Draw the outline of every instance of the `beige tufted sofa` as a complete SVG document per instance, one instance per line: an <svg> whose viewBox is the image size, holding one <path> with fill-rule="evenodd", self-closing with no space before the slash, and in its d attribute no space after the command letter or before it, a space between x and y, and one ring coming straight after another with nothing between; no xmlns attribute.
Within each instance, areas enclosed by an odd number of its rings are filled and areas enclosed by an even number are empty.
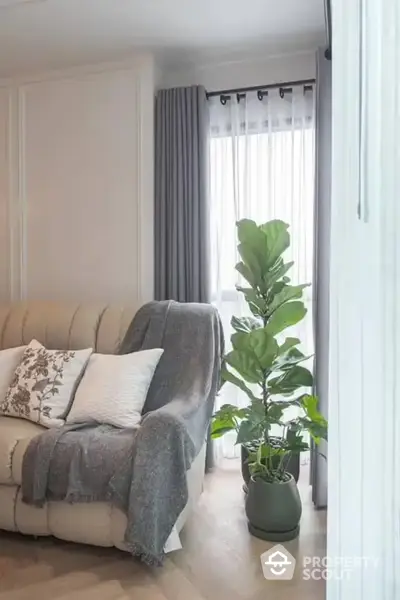
<svg viewBox="0 0 400 600"><path fill-rule="evenodd" d="M13 531L36 536L54 536L60 539L99 546L114 546L125 551L123 539L126 526L126 517L121 511L105 503L79 504L70 504L59 502L50 502L41 509L22 504L20 491L23 455L30 439L42 431L42 427L26 420L0 416L0 530ZM0 306L0 349L25 345L35 338L50 349L77 349L91 347L98 353L116 353L120 343L139 305L126 307L35 302ZM188 472L189 500L168 540L165 550L170 551L180 548L179 533L190 513L190 509L200 496L203 484L205 461L205 448L202 449Z"/></svg>

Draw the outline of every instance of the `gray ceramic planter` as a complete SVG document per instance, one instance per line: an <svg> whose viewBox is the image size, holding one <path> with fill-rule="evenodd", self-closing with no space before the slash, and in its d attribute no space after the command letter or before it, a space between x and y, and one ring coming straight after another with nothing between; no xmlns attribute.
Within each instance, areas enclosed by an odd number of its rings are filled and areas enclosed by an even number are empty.
<svg viewBox="0 0 400 600"><path fill-rule="evenodd" d="M291 540L298 536L300 528L299 524L302 512L302 505L296 482L291 474L288 482L278 483L268 483L259 478L250 478L246 500L246 512L249 530L252 535L268 541L279 542Z"/></svg>

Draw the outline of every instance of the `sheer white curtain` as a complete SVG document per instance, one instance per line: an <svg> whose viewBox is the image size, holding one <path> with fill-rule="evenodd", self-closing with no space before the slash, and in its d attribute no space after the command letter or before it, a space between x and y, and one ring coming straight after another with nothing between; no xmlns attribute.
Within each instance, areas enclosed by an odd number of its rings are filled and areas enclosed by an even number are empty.
<svg viewBox="0 0 400 600"><path fill-rule="evenodd" d="M260 223L276 218L290 224L291 246L286 259L296 262L290 274L294 283L313 282L314 195L314 90L301 86L291 91L270 90L260 99L257 92L239 96L235 94L225 99L218 96L210 98L210 172L212 263L212 281L213 301L219 309L224 325L227 350L231 333L230 322L232 315L241 315L247 310L235 286L240 282L235 266L238 260L235 221L248 217ZM313 354L312 287L306 289L305 299L308 310L307 318L290 332L302 340L303 350L308 354ZM219 405L228 402L240 405L247 404L247 397L230 384L225 384L218 400ZM235 435L224 436L216 445L217 455L229 458L239 455L240 449L234 446Z"/></svg>

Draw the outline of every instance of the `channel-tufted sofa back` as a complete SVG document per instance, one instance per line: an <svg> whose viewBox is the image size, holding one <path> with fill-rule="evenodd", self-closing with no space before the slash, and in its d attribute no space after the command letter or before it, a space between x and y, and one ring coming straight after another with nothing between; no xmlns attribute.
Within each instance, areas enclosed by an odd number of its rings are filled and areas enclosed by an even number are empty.
<svg viewBox="0 0 400 600"><path fill-rule="evenodd" d="M32 339L36 339L50 349L78 349L92 347L96 352L112 354L116 353L129 325L140 306L139 304L128 306L65 303L59 302L22 302L5 305L0 305L0 349L15 347L28 344Z"/></svg>

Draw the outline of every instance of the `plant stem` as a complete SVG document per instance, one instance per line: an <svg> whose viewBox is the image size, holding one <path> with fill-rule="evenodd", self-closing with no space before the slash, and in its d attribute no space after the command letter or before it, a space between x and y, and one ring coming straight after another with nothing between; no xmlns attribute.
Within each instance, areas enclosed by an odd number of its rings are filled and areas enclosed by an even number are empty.
<svg viewBox="0 0 400 600"><path fill-rule="evenodd" d="M289 451L287 455L286 465L283 465L283 473L287 471L288 465L293 453L292 451Z"/></svg>
<svg viewBox="0 0 400 600"><path fill-rule="evenodd" d="M264 379L262 385L262 395L264 407L265 412L266 420L268 419L268 410L269 406L268 397L269 397L266 384L266 376L264 373ZM267 447L270 449L270 438L268 428L264 428L264 441ZM266 465L271 473L272 469L273 471L272 458L271 453L267 456Z"/></svg>
<svg viewBox="0 0 400 600"><path fill-rule="evenodd" d="M283 473L285 471L284 460L286 456L287 455L283 453L280 459L277 470L279 474L279 472L282 470ZM282 437L285 441L286 439L287 431L286 427L283 427ZM290 452L288 455L290 456Z"/></svg>
<svg viewBox="0 0 400 600"><path fill-rule="evenodd" d="M286 470L291 456L291 452L289 450L288 453L282 455L280 462L278 466L278 472L282 471L283 474ZM284 461L287 457L286 465L285 466Z"/></svg>
<svg viewBox="0 0 400 600"><path fill-rule="evenodd" d="M266 371L263 372L262 395L265 412L266 422L268 422L269 396L267 386L267 373ZM269 432L268 428L264 430L264 437L265 443L269 449L271 449ZM271 474L273 470L273 462L272 457L270 452L267 458L268 467ZM264 329L267 325L268 321L268 316L263 316L263 323Z"/></svg>

